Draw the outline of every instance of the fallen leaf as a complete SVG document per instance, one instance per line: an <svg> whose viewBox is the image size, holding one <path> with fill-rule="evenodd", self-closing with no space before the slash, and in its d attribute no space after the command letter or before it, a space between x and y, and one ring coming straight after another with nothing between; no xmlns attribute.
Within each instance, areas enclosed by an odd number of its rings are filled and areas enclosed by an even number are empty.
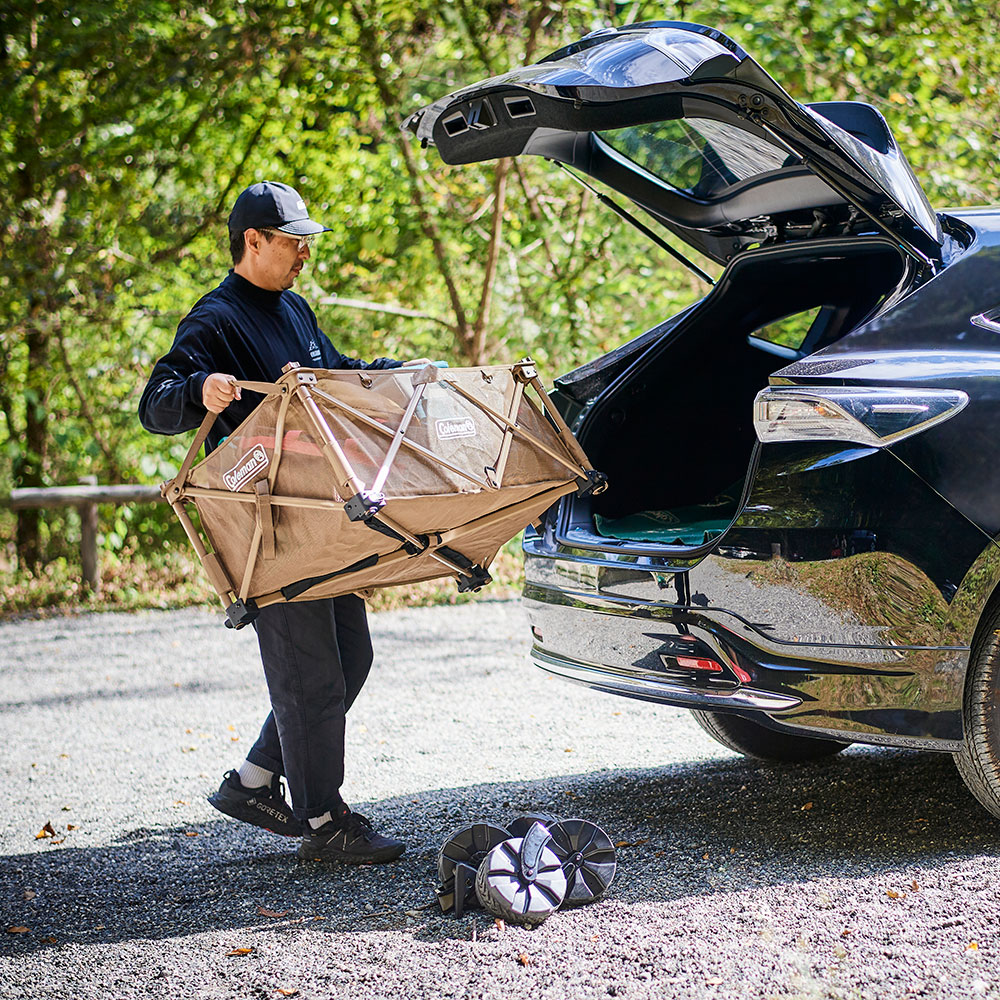
<svg viewBox="0 0 1000 1000"><path fill-rule="evenodd" d="M594 934L590 936L590 940L591 942L595 942L599 940L599 936L598 934Z"/></svg>
<svg viewBox="0 0 1000 1000"><path fill-rule="evenodd" d="M7 928L7 933L12 934L21 934L30 933L29 928L24 926L11 926Z"/></svg>
<svg viewBox="0 0 1000 1000"><path fill-rule="evenodd" d="M96 925L94 929L98 931L103 930L105 929L105 925Z"/></svg>
<svg viewBox="0 0 1000 1000"><path fill-rule="evenodd" d="M502 919L497 917L498 918L494 918L494 923L496 927L499 932L503 932L505 929L505 923Z"/></svg>
<svg viewBox="0 0 1000 1000"><path fill-rule="evenodd" d="M905 898L905 894L901 894L893 890L887 890L886 894L890 899L894 899Z"/></svg>
<svg viewBox="0 0 1000 1000"><path fill-rule="evenodd" d="M845 928L841 933L840 937L844 938L848 937L851 933L851 929Z"/></svg>
<svg viewBox="0 0 1000 1000"><path fill-rule="evenodd" d="M62 838L50 840L50 845L58 845L64 843L66 838L64 837Z"/></svg>
<svg viewBox="0 0 1000 1000"><path fill-rule="evenodd" d="M810 801L802 805L801 808L802 811L807 811L813 808L814 803Z"/></svg>
<svg viewBox="0 0 1000 1000"><path fill-rule="evenodd" d="M35 839L42 839L56 836L56 832L50 821L47 821L41 830L35 835Z"/></svg>
<svg viewBox="0 0 1000 1000"><path fill-rule="evenodd" d="M321 915L314 915L313 918L314 921L321 921L326 919L326 917Z"/></svg>
<svg viewBox="0 0 1000 1000"><path fill-rule="evenodd" d="M77 825L71 824L67 824L67 831L71 831L77 829Z"/></svg>
<svg viewBox="0 0 1000 1000"><path fill-rule="evenodd" d="M187 801L183 800L177 800L173 803L175 806L182 805L187 805L188 803Z"/></svg>
<svg viewBox="0 0 1000 1000"><path fill-rule="evenodd" d="M25 889L23 893L23 897L25 901L35 898L37 894L34 890L30 889Z"/></svg>
<svg viewBox="0 0 1000 1000"><path fill-rule="evenodd" d="M198 831L185 831L185 836L190 837L196 837L200 835Z"/></svg>
<svg viewBox="0 0 1000 1000"><path fill-rule="evenodd" d="M702 857L703 860L708 860L709 858L709 854L707 853L705 853Z"/></svg>
<svg viewBox="0 0 1000 1000"><path fill-rule="evenodd" d="M255 950L251 947L244 947L240 948L235 948L226 953L227 957L244 956L251 954Z"/></svg>
<svg viewBox="0 0 1000 1000"><path fill-rule="evenodd" d="M299 995L299 991L296 989L292 989L276 988L275 992L283 996L288 997L294 997Z"/></svg>
<svg viewBox="0 0 1000 1000"><path fill-rule="evenodd" d="M920 887L917 881L913 880L911 884L913 892L914 891L919 891Z"/></svg>
<svg viewBox="0 0 1000 1000"><path fill-rule="evenodd" d="M236 731L234 726L232 725L228 725L227 727L228 731L232 732Z"/></svg>
<svg viewBox="0 0 1000 1000"><path fill-rule="evenodd" d="M237 742L241 739L240 738L239 736L232 736L230 738L232 742Z"/></svg>
<svg viewBox="0 0 1000 1000"><path fill-rule="evenodd" d="M66 753L62 753L59 755L60 759L69 759L70 755Z"/></svg>
<svg viewBox="0 0 1000 1000"><path fill-rule="evenodd" d="M736 853L736 849L735 847L731 847L729 851L730 854L734 854Z"/></svg>
<svg viewBox="0 0 1000 1000"><path fill-rule="evenodd" d="M268 909L262 906L258 906L257 914L271 918L280 918L285 916L291 911L287 909L279 911Z"/></svg>
<svg viewBox="0 0 1000 1000"><path fill-rule="evenodd" d="M633 846L631 842L626 840L620 840L615 843L615 848L628 847Z"/></svg>
<svg viewBox="0 0 1000 1000"><path fill-rule="evenodd" d="M518 954L517 960L521 965L525 967L531 964L531 958L525 953L523 952Z"/></svg>
<svg viewBox="0 0 1000 1000"><path fill-rule="evenodd" d="M53 936L42 937L41 940L43 943L56 944L57 942L57 938Z"/></svg>
<svg viewBox="0 0 1000 1000"><path fill-rule="evenodd" d="M966 951L978 951L978 942L972 941L967 945Z"/></svg>
<svg viewBox="0 0 1000 1000"><path fill-rule="evenodd" d="M573 748L565 748L564 751L565 753L569 753L574 752Z"/></svg>

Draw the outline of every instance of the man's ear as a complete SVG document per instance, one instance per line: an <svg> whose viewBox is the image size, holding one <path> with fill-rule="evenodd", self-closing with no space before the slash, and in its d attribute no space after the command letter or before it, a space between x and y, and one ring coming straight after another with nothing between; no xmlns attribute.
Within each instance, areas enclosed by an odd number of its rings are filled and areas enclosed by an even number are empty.
<svg viewBox="0 0 1000 1000"><path fill-rule="evenodd" d="M259 230L253 229L248 229L244 232L245 250L255 253L260 253L260 243L263 237Z"/></svg>

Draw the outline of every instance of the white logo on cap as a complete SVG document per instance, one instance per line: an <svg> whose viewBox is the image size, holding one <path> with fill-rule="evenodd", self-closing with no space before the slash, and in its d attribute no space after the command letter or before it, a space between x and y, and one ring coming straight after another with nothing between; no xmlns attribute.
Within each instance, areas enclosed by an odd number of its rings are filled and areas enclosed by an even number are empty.
<svg viewBox="0 0 1000 1000"><path fill-rule="evenodd" d="M305 211L305 204L303 200L299 199L296 204L297 209Z"/></svg>

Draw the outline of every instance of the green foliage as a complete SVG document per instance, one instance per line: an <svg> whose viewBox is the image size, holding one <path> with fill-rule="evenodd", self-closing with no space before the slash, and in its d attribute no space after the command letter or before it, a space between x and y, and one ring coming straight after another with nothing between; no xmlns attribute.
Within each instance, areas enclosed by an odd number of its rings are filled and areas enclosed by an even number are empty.
<svg viewBox="0 0 1000 1000"><path fill-rule="evenodd" d="M228 269L224 222L235 193L252 181L272 176L295 184L330 229L299 284L340 348L364 357L436 355L456 363L536 357L546 378L618 345L704 294L704 287L547 163L531 160L449 168L432 149L422 150L398 126L407 114L451 89L533 59L605 23L670 18L716 25L736 39L799 100L869 100L885 114L934 206L1000 201L995 112L1000 65L993 5L960 0L831 0L735 0L665 4L601 0L290 0L281 4L204 0L179 6L162 0L13 0L0 11L0 380L0 496L16 485L64 484L93 473L103 482L159 482L177 468L187 443L144 434L134 416L139 393L155 360L169 347L177 321ZM13 566L15 533L21 553L42 563L72 556L72 523L54 511L35 523L0 514L5 561ZM116 512L105 533L106 552L152 551L183 541L167 510L145 507L141 513Z"/></svg>

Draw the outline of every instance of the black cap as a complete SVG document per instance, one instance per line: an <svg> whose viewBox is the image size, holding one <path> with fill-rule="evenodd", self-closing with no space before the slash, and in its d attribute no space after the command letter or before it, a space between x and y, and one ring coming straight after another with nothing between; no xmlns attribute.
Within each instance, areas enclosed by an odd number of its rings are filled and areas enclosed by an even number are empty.
<svg viewBox="0 0 1000 1000"><path fill-rule="evenodd" d="M305 202L296 190L281 182L265 181L248 186L237 198L228 220L229 233L232 238L248 229L272 228L292 236L302 236L330 231L327 227L309 218Z"/></svg>

